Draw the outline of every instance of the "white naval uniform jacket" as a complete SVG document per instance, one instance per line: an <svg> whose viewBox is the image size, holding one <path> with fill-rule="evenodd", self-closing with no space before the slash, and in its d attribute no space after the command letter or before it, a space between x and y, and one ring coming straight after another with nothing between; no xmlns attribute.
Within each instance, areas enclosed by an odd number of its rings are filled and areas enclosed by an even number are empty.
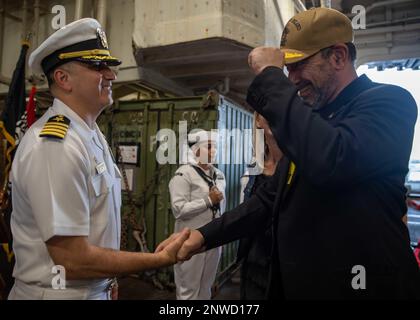
<svg viewBox="0 0 420 320"><path fill-rule="evenodd" d="M195 170L192 166L193 164L180 166L169 183L172 211L175 217L175 231L177 232L186 227L192 229L196 229L212 221L213 219L213 213L209 206L209 186L204 180ZM221 253L221 248L217 248L195 255L188 261L177 263L174 267L174 273L176 288L176 296L178 300L207 300L211 298L211 288L216 276L217 269ZM226 184L223 172L212 166L211 172L216 172L216 185L225 197L225 192ZM219 217L225 210L226 199L220 202L220 213L215 216Z"/></svg>
<svg viewBox="0 0 420 320"><path fill-rule="evenodd" d="M209 186L199 174L194 169L195 164L187 164L178 168L169 184L172 211L175 218L175 232L181 231L185 227L192 229L196 229L212 221L213 217L213 213L209 206ZM212 166L210 172L216 172L216 185L225 198L226 181L223 172ZM226 201L222 200L220 203L220 215L225 211Z"/></svg>
<svg viewBox="0 0 420 320"><path fill-rule="evenodd" d="M55 99L52 107L27 131L19 145L13 162L11 174L13 210L11 221L16 261L13 275L17 280L8 299L103 299L107 279L66 281L66 290L52 290L54 263L49 254L45 242L55 236L86 236L91 245L119 250L120 240L121 175L113 159L106 141L97 125L92 129L72 110L59 100ZM39 136L47 120L56 115L63 115L71 121L64 140Z"/></svg>

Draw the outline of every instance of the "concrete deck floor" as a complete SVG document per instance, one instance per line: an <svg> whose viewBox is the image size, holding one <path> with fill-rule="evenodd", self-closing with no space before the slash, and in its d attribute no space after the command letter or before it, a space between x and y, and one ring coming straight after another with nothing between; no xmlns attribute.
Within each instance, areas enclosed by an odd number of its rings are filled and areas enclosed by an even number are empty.
<svg viewBox="0 0 420 320"><path fill-rule="evenodd" d="M175 290L172 291L168 290L162 290L155 287L151 282L143 280L137 277L125 277L119 279L119 300L175 300ZM227 280L223 285L216 290L213 300L239 300L240 295L239 290L240 285L239 278L239 272L236 272L231 279Z"/></svg>

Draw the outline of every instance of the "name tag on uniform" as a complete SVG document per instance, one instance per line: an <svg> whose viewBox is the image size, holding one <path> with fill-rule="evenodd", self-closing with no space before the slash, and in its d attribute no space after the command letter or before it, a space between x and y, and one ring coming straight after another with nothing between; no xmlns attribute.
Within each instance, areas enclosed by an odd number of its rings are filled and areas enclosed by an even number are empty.
<svg viewBox="0 0 420 320"><path fill-rule="evenodd" d="M97 174L101 174L107 171L107 170L106 166L104 162L100 163L96 166L96 168Z"/></svg>

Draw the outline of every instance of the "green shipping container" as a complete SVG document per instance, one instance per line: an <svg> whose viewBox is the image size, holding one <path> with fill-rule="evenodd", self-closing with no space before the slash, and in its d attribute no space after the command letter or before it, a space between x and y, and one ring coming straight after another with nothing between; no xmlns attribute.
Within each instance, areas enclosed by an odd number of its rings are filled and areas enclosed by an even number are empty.
<svg viewBox="0 0 420 320"><path fill-rule="evenodd" d="M123 190L128 186L130 191L123 191L122 224L122 248L133 251L146 250L153 251L159 243L165 239L173 232L174 220L171 210L168 184L179 164L178 142L179 138L179 121L187 121L188 131L194 128L228 130L219 143L218 156L219 162L218 167L225 173L227 185L226 192L227 210L232 209L239 204L240 194L240 178L246 170L247 161L251 160L252 148L252 113L248 112L214 92L209 92L206 96L155 100L143 100L117 103L114 109L108 111L100 117L98 122L119 162L123 175ZM163 129L172 129L176 134L177 147L165 152L168 156L177 153L176 164L159 164L156 158L156 151L162 151L162 141L157 141L156 134ZM218 284L225 279L235 264L237 247L237 243L232 243L224 246L217 279ZM248 136L242 135L246 128ZM118 147L121 152L117 152Z"/></svg>

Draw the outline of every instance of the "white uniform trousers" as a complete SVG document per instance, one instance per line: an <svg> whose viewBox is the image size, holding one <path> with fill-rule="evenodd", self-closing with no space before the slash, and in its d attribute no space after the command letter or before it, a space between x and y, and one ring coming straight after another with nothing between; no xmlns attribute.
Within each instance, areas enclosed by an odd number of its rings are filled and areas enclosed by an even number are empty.
<svg viewBox="0 0 420 320"><path fill-rule="evenodd" d="M222 247L219 247L194 256L190 260L177 263L174 267L174 273L176 288L176 294L177 300L211 300L211 288L214 283L221 254Z"/></svg>

